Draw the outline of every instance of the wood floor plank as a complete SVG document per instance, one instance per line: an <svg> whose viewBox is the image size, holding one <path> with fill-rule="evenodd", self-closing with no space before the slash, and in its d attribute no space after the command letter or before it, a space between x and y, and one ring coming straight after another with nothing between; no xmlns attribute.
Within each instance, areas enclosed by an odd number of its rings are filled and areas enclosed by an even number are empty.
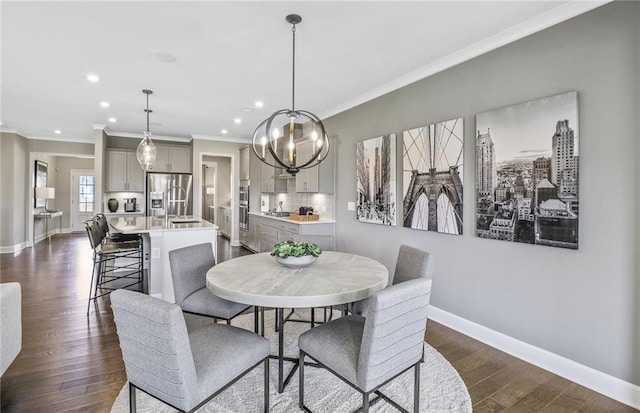
<svg viewBox="0 0 640 413"><path fill-rule="evenodd" d="M23 350L0 379L0 409L3 413L46 412L108 412L126 380L124 366L108 297L98 300L86 315L92 264L92 256L86 234L70 234L53 237L51 243L41 242L16 254L0 254L0 282L19 281L22 287L23 319ZM523 412L562 413L629 413L638 411L576 384L569 382L470 338L429 319L425 337L459 372L469 389L475 413ZM218 237L218 261L251 253L241 247L231 247L227 238Z"/></svg>

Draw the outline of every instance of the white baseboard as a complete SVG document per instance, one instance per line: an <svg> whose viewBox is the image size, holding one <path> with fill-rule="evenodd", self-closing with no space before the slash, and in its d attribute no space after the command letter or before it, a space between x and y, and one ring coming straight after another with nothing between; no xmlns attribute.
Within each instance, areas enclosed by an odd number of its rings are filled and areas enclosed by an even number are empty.
<svg viewBox="0 0 640 413"><path fill-rule="evenodd" d="M430 305L429 318L437 322L523 360L588 388L637 409L640 409L640 386L625 381L545 350L508 336Z"/></svg>
<svg viewBox="0 0 640 413"><path fill-rule="evenodd" d="M22 242L20 243L12 246L8 246L0 247L0 254L10 253L14 254L18 252L19 252L27 247L27 242Z"/></svg>

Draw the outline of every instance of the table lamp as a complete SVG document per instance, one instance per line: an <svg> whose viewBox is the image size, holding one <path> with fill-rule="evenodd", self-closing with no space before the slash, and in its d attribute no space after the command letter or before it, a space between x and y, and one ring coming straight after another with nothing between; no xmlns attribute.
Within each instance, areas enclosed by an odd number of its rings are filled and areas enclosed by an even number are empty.
<svg viewBox="0 0 640 413"><path fill-rule="evenodd" d="M35 197L41 199L45 198L45 211L49 212L48 205L48 199L55 199L55 188L49 187L36 187L35 190Z"/></svg>

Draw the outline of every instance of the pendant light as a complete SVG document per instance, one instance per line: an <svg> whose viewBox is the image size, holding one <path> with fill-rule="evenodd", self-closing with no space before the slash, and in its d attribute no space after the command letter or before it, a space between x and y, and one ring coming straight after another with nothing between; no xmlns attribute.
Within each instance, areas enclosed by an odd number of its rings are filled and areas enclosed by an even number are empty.
<svg viewBox="0 0 640 413"><path fill-rule="evenodd" d="M282 168L291 175L295 175L302 169L314 167L324 160L327 156L329 151L329 140L322 121L315 115L309 111L295 109L295 41L296 25L302 21L301 16L294 14L286 15L286 21L292 25L293 52L292 77L292 103L290 109L282 109L275 112L268 118L261 122L254 132L252 140L253 151L262 162L276 168Z"/></svg>
<svg viewBox="0 0 640 413"><path fill-rule="evenodd" d="M148 171L152 169L156 159L156 148L151 138L151 133L149 129L149 114L153 111L149 109L149 95L153 93L151 90L144 89L142 92L146 95L146 109L145 109L147 120L147 126L144 132L144 136L137 148L136 154L138 162L143 170Z"/></svg>

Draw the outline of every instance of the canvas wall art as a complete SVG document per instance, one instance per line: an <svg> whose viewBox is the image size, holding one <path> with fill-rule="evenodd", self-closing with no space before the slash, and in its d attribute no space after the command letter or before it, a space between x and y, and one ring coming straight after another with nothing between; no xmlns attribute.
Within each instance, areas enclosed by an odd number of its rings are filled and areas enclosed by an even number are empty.
<svg viewBox="0 0 640 413"><path fill-rule="evenodd" d="M463 119L457 119L432 124L403 132L403 227L453 234L463 234Z"/></svg>
<svg viewBox="0 0 640 413"><path fill-rule="evenodd" d="M579 195L579 141L577 92L574 91L476 114L476 235L485 238L574 249L578 249Z"/></svg>
<svg viewBox="0 0 640 413"><path fill-rule="evenodd" d="M356 152L356 159L357 201L356 216L358 221L386 225L396 226L396 134L389 134L380 137L364 140L357 143Z"/></svg>

